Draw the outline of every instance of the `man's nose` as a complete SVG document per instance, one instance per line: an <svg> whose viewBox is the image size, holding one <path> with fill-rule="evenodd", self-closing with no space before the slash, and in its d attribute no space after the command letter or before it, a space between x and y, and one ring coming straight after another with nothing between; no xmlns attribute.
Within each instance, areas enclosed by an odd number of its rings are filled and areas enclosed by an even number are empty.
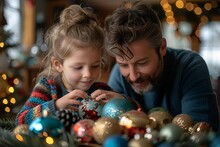
<svg viewBox="0 0 220 147"><path fill-rule="evenodd" d="M134 67L130 67L129 70L129 77L131 81L136 81L138 79L139 75L137 69Z"/></svg>

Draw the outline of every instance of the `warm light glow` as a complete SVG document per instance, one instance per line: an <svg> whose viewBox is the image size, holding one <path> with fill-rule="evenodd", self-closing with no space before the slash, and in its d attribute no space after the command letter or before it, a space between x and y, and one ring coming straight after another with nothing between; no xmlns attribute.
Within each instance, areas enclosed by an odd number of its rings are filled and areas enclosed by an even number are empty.
<svg viewBox="0 0 220 147"><path fill-rule="evenodd" d="M204 8L208 11L212 9L212 5L210 3L206 3L204 6Z"/></svg>
<svg viewBox="0 0 220 147"><path fill-rule="evenodd" d="M181 0L177 0L175 4L177 8L182 9L184 6L184 2Z"/></svg>
<svg viewBox="0 0 220 147"><path fill-rule="evenodd" d="M186 10L191 11L194 9L194 5L191 3L187 3L186 6Z"/></svg>
<svg viewBox="0 0 220 147"><path fill-rule="evenodd" d="M45 140L47 144L53 144L54 143L54 139L51 137L47 137Z"/></svg>
<svg viewBox="0 0 220 147"><path fill-rule="evenodd" d="M200 30L198 28L195 32L195 34L198 38L200 35Z"/></svg>
<svg viewBox="0 0 220 147"><path fill-rule="evenodd" d="M200 7L196 7L194 10L194 12L196 15L200 15L202 13L202 9Z"/></svg>
<svg viewBox="0 0 220 147"><path fill-rule="evenodd" d="M10 100L11 103L14 104L16 103L16 99L12 97Z"/></svg>
<svg viewBox="0 0 220 147"><path fill-rule="evenodd" d="M14 88L13 87L9 87L8 91L11 93L14 93Z"/></svg>
<svg viewBox="0 0 220 147"><path fill-rule="evenodd" d="M209 21L208 17L204 15L203 15L200 20L202 21L200 22L207 23Z"/></svg>
<svg viewBox="0 0 220 147"><path fill-rule="evenodd" d="M10 112L10 108L9 107L5 107L5 112Z"/></svg>
<svg viewBox="0 0 220 147"><path fill-rule="evenodd" d="M3 48L4 46L4 42L0 42L0 47Z"/></svg>
<svg viewBox="0 0 220 147"><path fill-rule="evenodd" d="M166 0L161 0L160 5L162 6L167 3L169 2Z"/></svg>
<svg viewBox="0 0 220 147"><path fill-rule="evenodd" d="M217 2L213 0L212 2L211 0L211 4L213 8L215 8L219 5L218 4Z"/></svg>
<svg viewBox="0 0 220 147"><path fill-rule="evenodd" d="M174 15L175 14L171 11L169 12L165 12L165 15L168 17L173 17Z"/></svg>
<svg viewBox="0 0 220 147"><path fill-rule="evenodd" d="M166 4L162 5L163 9L166 10L170 10L171 9L171 5L168 3L164 3Z"/></svg>
<svg viewBox="0 0 220 147"><path fill-rule="evenodd" d="M15 78L13 81L14 84L17 85L18 85L20 81L19 80L18 78Z"/></svg>
<svg viewBox="0 0 220 147"><path fill-rule="evenodd" d="M48 137L48 133L47 132L43 132L43 136L46 137Z"/></svg>
<svg viewBox="0 0 220 147"><path fill-rule="evenodd" d="M5 81L7 79L7 75L6 74L2 74L2 77Z"/></svg>
<svg viewBox="0 0 220 147"><path fill-rule="evenodd" d="M20 134L16 134L16 136L15 136L17 140L20 140L18 141L22 142L25 140L23 138Z"/></svg>
<svg viewBox="0 0 220 147"><path fill-rule="evenodd" d="M7 99L3 99L2 103L6 105L8 104L8 100Z"/></svg>

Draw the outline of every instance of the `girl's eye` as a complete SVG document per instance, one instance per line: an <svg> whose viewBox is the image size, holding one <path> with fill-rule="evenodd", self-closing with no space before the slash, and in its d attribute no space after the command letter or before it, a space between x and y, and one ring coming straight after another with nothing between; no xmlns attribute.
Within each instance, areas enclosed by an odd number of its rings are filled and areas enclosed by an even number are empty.
<svg viewBox="0 0 220 147"><path fill-rule="evenodd" d="M73 69L78 70L82 69L82 67L73 67Z"/></svg>

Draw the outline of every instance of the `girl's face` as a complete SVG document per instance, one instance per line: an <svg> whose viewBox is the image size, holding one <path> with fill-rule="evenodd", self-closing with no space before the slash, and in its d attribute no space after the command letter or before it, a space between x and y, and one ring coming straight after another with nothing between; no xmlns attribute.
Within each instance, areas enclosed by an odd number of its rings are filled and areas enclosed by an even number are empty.
<svg viewBox="0 0 220 147"><path fill-rule="evenodd" d="M55 65L57 70L62 73L62 81L65 87L68 91L71 91L75 89L80 89L85 91L89 89L94 82L99 78L101 71L101 54L99 50L95 50L91 47L86 47L88 48L79 49L70 55L69 57L64 60L63 64L57 63L59 64Z"/></svg>

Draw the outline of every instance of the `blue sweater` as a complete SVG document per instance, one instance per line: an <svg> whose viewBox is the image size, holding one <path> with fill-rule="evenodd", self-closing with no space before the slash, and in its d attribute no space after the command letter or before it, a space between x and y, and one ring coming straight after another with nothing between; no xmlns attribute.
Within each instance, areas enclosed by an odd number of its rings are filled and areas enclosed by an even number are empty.
<svg viewBox="0 0 220 147"><path fill-rule="evenodd" d="M167 109L173 117L179 114L187 114L191 116L195 122L199 122L204 121L209 123L215 130L219 130L219 116L217 103L215 94L212 88L209 74L206 63L201 56L194 52L183 50L177 50L167 48L167 53L164 58L164 70L161 78L156 86L150 91L142 95L137 94L126 81L121 74L119 68L117 64L113 67L108 83L110 87L117 92L122 93L132 98L141 104L143 110L147 113L151 109L157 107L162 107Z"/></svg>

